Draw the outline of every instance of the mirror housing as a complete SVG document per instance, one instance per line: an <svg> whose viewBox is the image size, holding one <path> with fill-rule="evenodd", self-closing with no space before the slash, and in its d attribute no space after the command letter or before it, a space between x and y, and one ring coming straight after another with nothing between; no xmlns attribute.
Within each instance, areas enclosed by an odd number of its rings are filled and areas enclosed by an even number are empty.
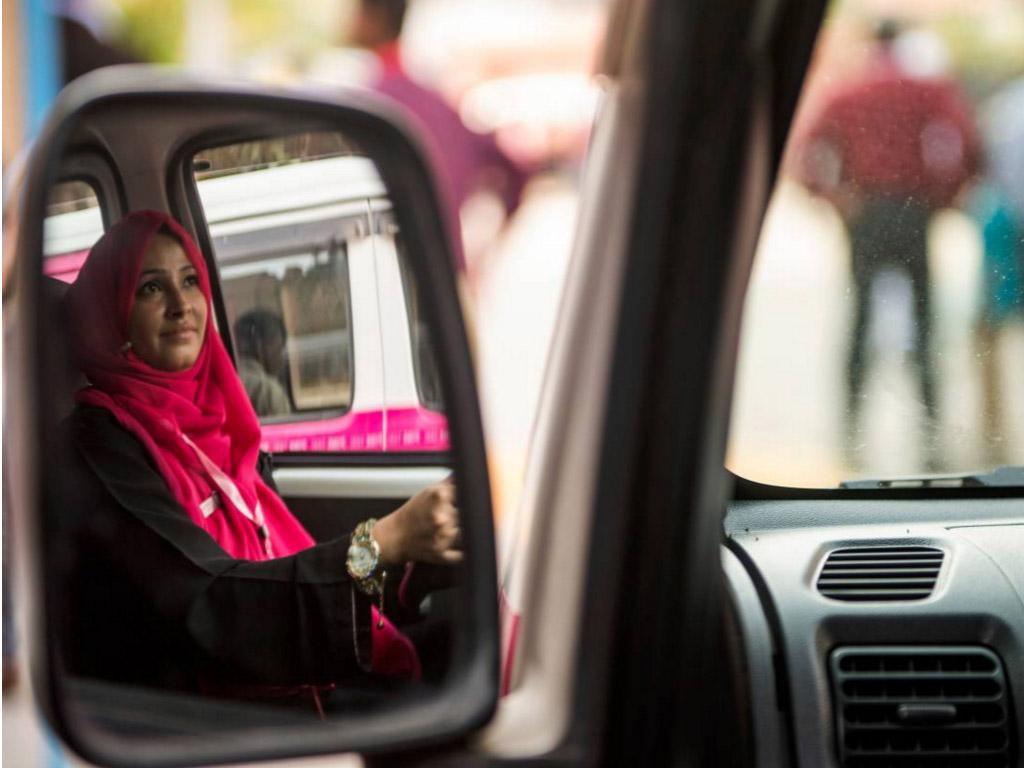
<svg viewBox="0 0 1024 768"><path fill-rule="evenodd" d="M210 83L147 66L112 67L83 77L63 91L32 151L22 202L16 270L17 310L16 364L10 367L12 450L18 457L14 487L21 566L30 603L30 663L39 701L56 732L86 759L97 764L158 766L259 760L344 751L376 753L406 750L458 740L489 720L497 701L499 646L494 533L486 459L476 387L454 274L447 215L425 153L399 114L368 92L344 92L330 97L251 85ZM47 403L48 383L63 353L44 344L54 319L46 315L42 272L43 230L48 190L61 173L60 160L66 148L87 140L86 119L131 119L144 139L146 126L160 126L162 112L187 107L189 129L151 158L164 175L163 199L147 200L147 207L168 211L193 233L199 231L175 174L198 141L239 141L301 131L342 131L376 162L406 243L405 256L418 285L434 346L446 410L465 552L466 599L449 674L435 690L392 701L369 712L353 712L330 718L330 726L289 716L245 715L230 729L215 727L228 715L217 702L192 708L140 691L117 689L92 690L68 679L55 652L60 603L54 572L63 554L52 547L62 515L54 488L55 423ZM116 204L124 214L129 204L122 187Z"/></svg>

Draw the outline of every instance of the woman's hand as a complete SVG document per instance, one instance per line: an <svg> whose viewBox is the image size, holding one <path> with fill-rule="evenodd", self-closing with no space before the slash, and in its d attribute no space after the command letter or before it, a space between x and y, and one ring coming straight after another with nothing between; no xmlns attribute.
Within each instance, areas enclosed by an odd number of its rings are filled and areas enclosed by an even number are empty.
<svg viewBox="0 0 1024 768"><path fill-rule="evenodd" d="M395 511L377 521L373 528L373 536L380 547L381 560L386 564L393 565L409 561L414 561L437 564L460 562L464 554L455 548L459 542L458 512L455 506L455 487L449 478L419 492Z"/></svg>

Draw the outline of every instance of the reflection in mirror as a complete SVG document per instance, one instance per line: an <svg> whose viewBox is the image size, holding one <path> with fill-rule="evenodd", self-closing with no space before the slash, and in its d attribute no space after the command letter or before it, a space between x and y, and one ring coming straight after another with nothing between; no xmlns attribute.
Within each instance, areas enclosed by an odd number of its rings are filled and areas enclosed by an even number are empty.
<svg viewBox="0 0 1024 768"><path fill-rule="evenodd" d="M51 600L56 606L59 666L68 674L72 709L124 736L229 729L232 725L328 718L430 690L448 676L456 643L454 618L464 603L458 499L449 464L449 436L436 360L415 277L403 255L396 214L373 160L338 132L309 132L259 140L199 147L184 163L194 233L169 214L132 205L134 198L152 200L169 181L129 151L114 154L111 173L130 179L127 214L116 220L87 179L54 183L44 228L44 298L54 306L45 331L54 351L47 359L46 398L58 406L60 461L48 469L61 518L53 523ZM179 722L146 715L155 700L178 708Z"/></svg>

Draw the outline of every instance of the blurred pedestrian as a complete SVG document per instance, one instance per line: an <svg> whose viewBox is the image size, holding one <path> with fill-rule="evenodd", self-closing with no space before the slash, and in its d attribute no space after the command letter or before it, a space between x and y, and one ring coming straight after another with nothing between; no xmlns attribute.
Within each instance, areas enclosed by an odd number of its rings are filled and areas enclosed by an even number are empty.
<svg viewBox="0 0 1024 768"><path fill-rule="evenodd" d="M1006 85L988 101L983 109L983 125L988 161L988 171L991 181L999 188L1009 207L1019 219L1024 219L1024 75Z"/></svg>
<svg viewBox="0 0 1024 768"><path fill-rule="evenodd" d="M493 135L474 132L465 126L458 114L442 95L412 78L405 69L400 50L400 39L407 9L407 0L358 0L351 35L355 45L374 51L379 62L379 73L372 88L399 104L420 129L441 180L450 210L450 223L458 270L465 272L466 266L461 240L458 213L462 206L475 192L484 189L496 195L503 205L506 217L510 217L519 205L527 178L527 172L506 155L497 144Z"/></svg>
<svg viewBox="0 0 1024 768"><path fill-rule="evenodd" d="M983 106L981 124L986 152L986 178L974 197L973 209L982 235L983 253L981 276L982 291L978 321L975 328L975 344L981 371L986 460L994 466L1006 463L1007 455L1003 419L1002 371L1004 366L1001 345L1002 332L1012 322L1024 320L1024 76L1004 87Z"/></svg>
<svg viewBox="0 0 1024 768"><path fill-rule="evenodd" d="M896 53L902 30L894 21L884 21L876 27L872 54L862 75L840 86L824 105L801 142L799 168L806 187L831 201L842 217L849 235L855 312L846 370L846 401L847 449L857 446L867 362L866 347L872 285L884 270L897 270L908 276L911 285L914 323L914 355L926 420L924 434L925 463L935 470L935 457L941 454L934 442L938 424L936 387L931 358L931 315L927 244L928 226L934 211L951 205L978 165L978 147L971 112L956 83L942 75L914 71L915 59Z"/></svg>

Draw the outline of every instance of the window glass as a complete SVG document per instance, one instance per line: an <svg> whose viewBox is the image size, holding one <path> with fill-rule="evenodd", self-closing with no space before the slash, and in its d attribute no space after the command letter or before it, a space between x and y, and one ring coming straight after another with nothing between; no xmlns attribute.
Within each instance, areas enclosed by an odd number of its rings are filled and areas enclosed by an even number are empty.
<svg viewBox="0 0 1024 768"><path fill-rule="evenodd" d="M352 371L347 256L343 245L309 243L305 248L252 262L228 263L220 267L221 284L239 370L258 415L271 417L312 410L348 408L352 398Z"/></svg>
<svg viewBox="0 0 1024 768"><path fill-rule="evenodd" d="M338 133L314 133L217 147L196 154L193 167L215 257L238 370L259 416L270 420L309 419L311 411L341 413L352 405L354 382L349 249L369 237L367 202L384 194L372 162L357 156Z"/></svg>
<svg viewBox="0 0 1024 768"><path fill-rule="evenodd" d="M416 386L420 401L425 408L443 413L444 407L436 356L428 325L422 314L422 304L417 285L405 258L401 240L396 234L400 267L410 329L413 364Z"/></svg>
<svg viewBox="0 0 1024 768"><path fill-rule="evenodd" d="M101 203L95 188L86 180L72 180L55 183L51 188L47 204L44 226L44 273L65 282L73 282L89 250L104 232Z"/></svg>
<svg viewBox="0 0 1024 768"><path fill-rule="evenodd" d="M882 4L865 0L835 0L829 7L761 235L746 303L727 464L736 473L761 482L798 486L833 486L843 480L988 472L1002 465L1024 465L1024 5L1015 2Z"/></svg>

